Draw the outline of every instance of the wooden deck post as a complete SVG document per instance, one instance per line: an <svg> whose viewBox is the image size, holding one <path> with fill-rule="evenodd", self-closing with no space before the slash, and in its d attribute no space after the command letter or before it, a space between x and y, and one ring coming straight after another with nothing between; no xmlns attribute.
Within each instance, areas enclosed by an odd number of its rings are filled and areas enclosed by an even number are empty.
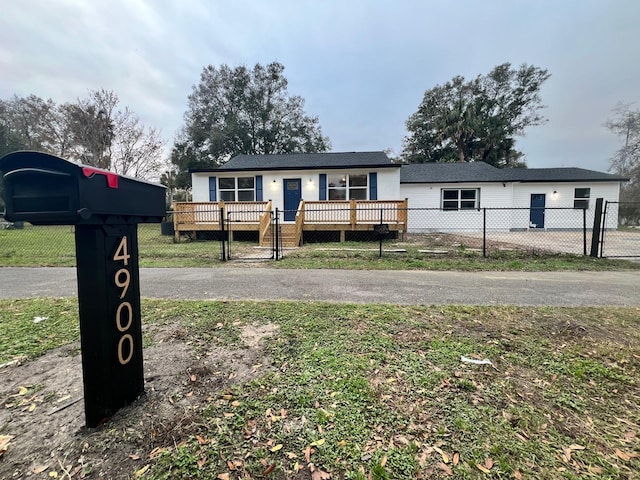
<svg viewBox="0 0 640 480"><path fill-rule="evenodd" d="M398 213L398 219L403 226L401 241L406 241L407 237L408 223L408 198L405 198L400 206L401 210Z"/></svg>
<svg viewBox="0 0 640 480"><path fill-rule="evenodd" d="M357 204L356 200L350 200L350 224L353 230L357 222L357 212L356 207L357 209Z"/></svg>

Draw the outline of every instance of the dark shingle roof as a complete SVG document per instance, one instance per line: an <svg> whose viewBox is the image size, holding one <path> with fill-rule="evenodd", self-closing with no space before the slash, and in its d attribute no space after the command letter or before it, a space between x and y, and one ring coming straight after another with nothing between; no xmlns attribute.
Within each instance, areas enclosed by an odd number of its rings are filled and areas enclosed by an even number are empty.
<svg viewBox="0 0 640 480"><path fill-rule="evenodd" d="M227 171L250 170L254 171L263 170L296 170L317 168L334 169L365 167L369 168L394 167L399 168L400 164L394 164L383 151L377 152L350 152L328 153L305 153L262 155L248 155L242 154L234 157L218 169ZM191 172L201 172L216 171L212 169L195 169Z"/></svg>
<svg viewBox="0 0 640 480"><path fill-rule="evenodd" d="M473 182L489 182L498 181L497 178L501 170L483 162L474 162L472 163L430 163L408 164L402 166L400 178L401 183L450 183Z"/></svg>
<svg viewBox="0 0 640 480"><path fill-rule="evenodd" d="M452 183L475 182L566 182L589 181L625 181L629 179L620 176L596 171L577 168L528 168L499 169L483 162L475 162L471 163L434 163L412 164L403 165L401 169L401 183Z"/></svg>
<svg viewBox="0 0 640 480"><path fill-rule="evenodd" d="M579 168L568 167L566 168L535 168L529 169L521 168L501 170L502 179L508 181L533 182L547 182L551 181L556 182L591 181L627 181L627 178L612 174Z"/></svg>

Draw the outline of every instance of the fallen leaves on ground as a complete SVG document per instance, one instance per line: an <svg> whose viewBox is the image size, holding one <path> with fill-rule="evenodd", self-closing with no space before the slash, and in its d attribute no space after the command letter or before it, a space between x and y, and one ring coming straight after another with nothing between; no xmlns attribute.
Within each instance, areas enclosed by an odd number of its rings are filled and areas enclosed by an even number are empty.
<svg viewBox="0 0 640 480"><path fill-rule="evenodd" d="M476 463L476 467L481 471L486 474L489 474L491 469L494 465L494 461L490 458L486 458L484 462L484 464Z"/></svg>
<svg viewBox="0 0 640 480"><path fill-rule="evenodd" d="M441 462L437 465L446 475L451 476L453 475L453 471L452 470L449 466L444 463Z"/></svg>
<svg viewBox="0 0 640 480"><path fill-rule="evenodd" d="M145 474L150 467L149 463L138 470L134 472L135 477L138 478Z"/></svg>
<svg viewBox="0 0 640 480"><path fill-rule="evenodd" d="M631 459L640 456L636 453L630 453L624 452L619 449L616 448L615 451L616 456L622 460L626 462L630 461Z"/></svg>
<svg viewBox="0 0 640 480"><path fill-rule="evenodd" d="M7 435L4 435L0 436L0 457L4 456L3 455L7 450L10 442L13 438L13 436Z"/></svg>
<svg viewBox="0 0 640 480"><path fill-rule="evenodd" d="M311 476L312 480L327 480L331 478L331 474L315 466L313 463L308 463L308 467L311 473Z"/></svg>
<svg viewBox="0 0 640 480"><path fill-rule="evenodd" d="M566 462L567 463L571 462L572 458L572 452L581 450L585 450L586 447L583 446L578 444L573 444L568 447L563 447L563 449L562 460Z"/></svg>

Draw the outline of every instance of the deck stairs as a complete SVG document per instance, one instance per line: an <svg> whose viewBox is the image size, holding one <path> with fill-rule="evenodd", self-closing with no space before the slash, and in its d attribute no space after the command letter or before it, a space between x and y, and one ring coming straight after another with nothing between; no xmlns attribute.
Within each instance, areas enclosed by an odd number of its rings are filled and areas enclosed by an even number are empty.
<svg viewBox="0 0 640 480"><path fill-rule="evenodd" d="M300 246L301 239L299 235L296 234L296 224L279 224L280 232L279 237L281 246L287 248L297 247ZM273 225L270 225L265 234L260 238L260 246L271 246L271 238Z"/></svg>

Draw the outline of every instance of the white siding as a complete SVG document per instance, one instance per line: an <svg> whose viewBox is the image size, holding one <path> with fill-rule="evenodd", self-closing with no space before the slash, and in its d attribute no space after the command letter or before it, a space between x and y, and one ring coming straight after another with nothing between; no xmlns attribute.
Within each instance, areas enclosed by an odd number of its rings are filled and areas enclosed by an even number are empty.
<svg viewBox="0 0 640 480"><path fill-rule="evenodd" d="M596 198L602 198L606 201L619 201L619 182L569 182L565 183L514 183L513 207L530 208L531 194L545 194L545 229L581 229L583 224L582 211L577 209L574 215L570 212L553 210L554 207L574 208L574 196L576 188L590 188L589 208L587 211L586 228L592 228ZM611 215L606 218L606 228L617 228L617 215Z"/></svg>
<svg viewBox="0 0 640 480"><path fill-rule="evenodd" d="M461 232L482 230L484 220L482 211L451 211L431 210L441 208L441 190L455 188L463 189L480 188L480 207L489 209L502 208L506 210L488 210L486 220L488 230L514 230L528 229L530 225L530 210L531 194L546 194L544 229L583 229L583 217L582 210L573 208L576 188L590 188L589 208L586 221L587 228L592 228L595 202L599 197L609 201L618 201L619 189L619 182L603 182L529 183L508 182L500 183L401 184L400 189L402 198L408 198L409 211L408 232L447 231ZM617 228L617 215L607 215L606 228ZM568 210L554 210L554 207L564 207Z"/></svg>
<svg viewBox="0 0 640 480"><path fill-rule="evenodd" d="M284 209L283 179L301 179L302 191L302 199L310 201L319 201L319 182L320 174L367 174L377 172L377 194L378 200L402 200L406 197L400 196L400 168L385 168L381 169L369 168L330 170L325 169L241 172L226 172L222 170L214 172L198 173L192 173L192 187L193 201L209 201L209 177L222 178L263 175L263 200L272 200L273 208Z"/></svg>
<svg viewBox="0 0 640 480"><path fill-rule="evenodd" d="M512 189L510 184L494 183L445 183L443 184L404 184L400 185L402 197L408 198L409 215L408 220L408 231L413 233L433 231L474 231L481 230L483 226L483 212L475 210L441 211L441 189L479 189L479 204L480 208L508 207L511 203ZM500 227L496 226L493 228L509 228L508 219Z"/></svg>

